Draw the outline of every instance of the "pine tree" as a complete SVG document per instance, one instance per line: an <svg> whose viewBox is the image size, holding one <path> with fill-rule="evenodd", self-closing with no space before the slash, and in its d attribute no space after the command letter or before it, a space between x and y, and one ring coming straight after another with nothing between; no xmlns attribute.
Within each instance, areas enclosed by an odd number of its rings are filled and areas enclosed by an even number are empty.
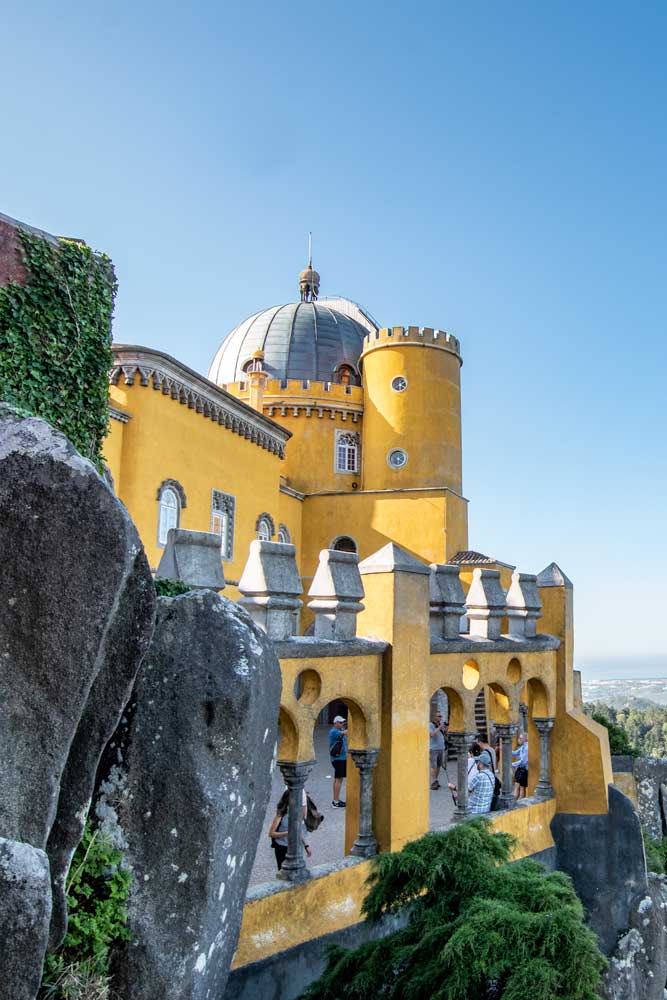
<svg viewBox="0 0 667 1000"><path fill-rule="evenodd" d="M583 908L567 875L549 872L537 862L526 860L508 864L514 840L507 834L492 832L488 820L477 819L459 825L446 832L435 832L405 846L400 852L378 856L368 881L369 891L362 908L368 921L377 922L382 916L407 910L408 926L352 951L332 947L324 975L306 991L301 1000L555 1000L599 1000L596 990L606 964L592 932L585 926Z"/></svg>

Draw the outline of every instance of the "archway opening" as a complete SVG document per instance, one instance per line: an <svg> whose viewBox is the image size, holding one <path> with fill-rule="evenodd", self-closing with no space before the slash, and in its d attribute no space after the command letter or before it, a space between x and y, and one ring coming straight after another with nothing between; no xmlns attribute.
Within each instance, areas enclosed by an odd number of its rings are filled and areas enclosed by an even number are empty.
<svg viewBox="0 0 667 1000"><path fill-rule="evenodd" d="M437 688L430 698L428 720L425 742L427 746L427 772L424 777L429 787L429 829L434 830L445 829L451 825L454 811L454 800L448 784L456 782L456 754L449 740L449 732L459 732L464 730L464 708L461 696L456 690L448 687Z"/></svg>

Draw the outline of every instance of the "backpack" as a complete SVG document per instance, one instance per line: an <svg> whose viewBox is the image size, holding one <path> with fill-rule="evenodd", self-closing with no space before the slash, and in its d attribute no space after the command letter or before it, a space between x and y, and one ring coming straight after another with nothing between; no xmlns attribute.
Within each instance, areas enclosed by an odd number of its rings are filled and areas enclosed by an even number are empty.
<svg viewBox="0 0 667 1000"><path fill-rule="evenodd" d="M334 742L331 746L329 753L332 760L341 756L343 750L344 744L344 738L341 734Z"/></svg>
<svg viewBox="0 0 667 1000"><path fill-rule="evenodd" d="M308 794L307 796L307 805L306 816L304 822L307 829L310 832L316 831L323 821L324 817L318 810L316 804Z"/></svg>

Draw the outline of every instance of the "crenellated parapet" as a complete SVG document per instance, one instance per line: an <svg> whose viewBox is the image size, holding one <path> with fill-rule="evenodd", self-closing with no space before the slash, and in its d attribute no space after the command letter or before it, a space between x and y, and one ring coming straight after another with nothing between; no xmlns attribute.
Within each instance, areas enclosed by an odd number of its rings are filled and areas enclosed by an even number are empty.
<svg viewBox="0 0 667 1000"><path fill-rule="evenodd" d="M409 326L405 327L397 326L396 327L384 328L368 333L364 340L362 358L371 351L381 347L411 344L442 350L455 355L461 362L460 343L455 336L442 330L428 327Z"/></svg>
<svg viewBox="0 0 667 1000"><path fill-rule="evenodd" d="M343 421L350 420L356 424L362 414L364 405L364 387L339 382L304 379L268 379L263 390L262 401L262 412L274 419L303 416L307 417L335 419L337 414ZM249 380L226 384L221 388L246 402L249 398L251 389Z"/></svg>

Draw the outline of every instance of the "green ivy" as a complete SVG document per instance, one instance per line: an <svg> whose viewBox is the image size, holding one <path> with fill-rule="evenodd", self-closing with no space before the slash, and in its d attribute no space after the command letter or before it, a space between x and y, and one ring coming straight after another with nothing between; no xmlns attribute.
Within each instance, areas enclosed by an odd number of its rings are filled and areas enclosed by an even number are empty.
<svg viewBox="0 0 667 1000"><path fill-rule="evenodd" d="M24 261L28 276L25 286L13 281L0 289L0 399L43 418L65 434L80 452L101 467L103 441L108 429L108 373L112 364L111 341L111 323L117 285L112 261L105 255L96 253L83 243L63 239L53 242L19 229Z"/></svg>
<svg viewBox="0 0 667 1000"><path fill-rule="evenodd" d="M162 597L174 597L179 596L190 591L190 587L182 581L163 578L155 578L154 581L157 596Z"/></svg>
<svg viewBox="0 0 667 1000"><path fill-rule="evenodd" d="M407 926L353 950L332 946L323 976L303 993L305 1000L529 1000L597 1000L601 975L607 964L593 932L585 926L584 911L568 876L550 871L528 859L509 864L514 839L505 833L493 833L488 820L477 819L456 826L446 832L433 832L395 852L377 857L368 880L369 891L362 908L369 922L400 911L407 916Z"/></svg>
<svg viewBox="0 0 667 1000"><path fill-rule="evenodd" d="M65 998L88 995L83 993L77 994L71 984L86 981L91 995L93 991L90 982L101 983L100 996L108 975L109 949L113 941L130 939L127 923L127 901L130 889L131 875L120 867L122 852L113 848L103 836L86 825L82 839L74 855L67 883L68 931L61 949L57 953L46 955L40 998Z"/></svg>

